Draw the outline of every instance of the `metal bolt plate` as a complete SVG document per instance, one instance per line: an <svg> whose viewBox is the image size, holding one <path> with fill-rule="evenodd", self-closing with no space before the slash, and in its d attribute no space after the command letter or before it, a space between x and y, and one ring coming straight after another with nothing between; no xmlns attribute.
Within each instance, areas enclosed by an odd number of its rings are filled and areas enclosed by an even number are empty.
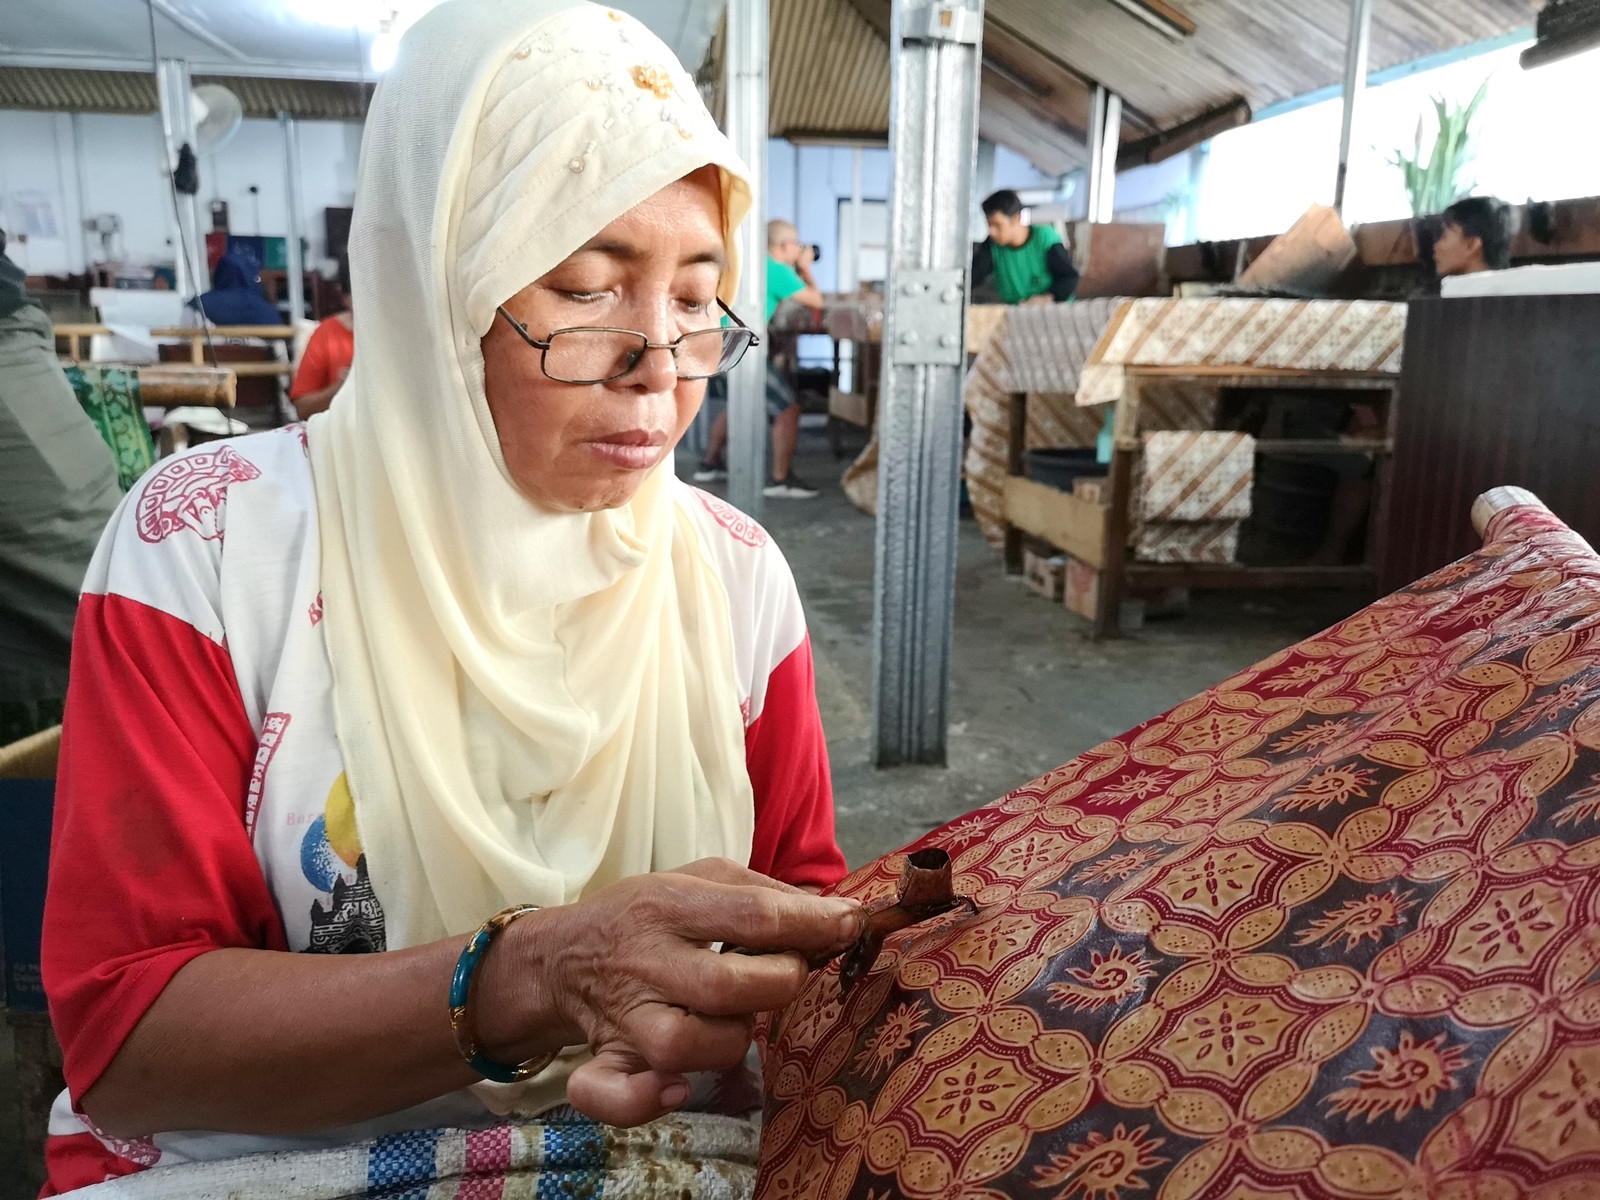
<svg viewBox="0 0 1600 1200"><path fill-rule="evenodd" d="M895 273L895 292L890 298L894 338L891 348L892 362L897 365L960 365L965 361L964 328L965 271L960 268L922 270L901 270Z"/></svg>

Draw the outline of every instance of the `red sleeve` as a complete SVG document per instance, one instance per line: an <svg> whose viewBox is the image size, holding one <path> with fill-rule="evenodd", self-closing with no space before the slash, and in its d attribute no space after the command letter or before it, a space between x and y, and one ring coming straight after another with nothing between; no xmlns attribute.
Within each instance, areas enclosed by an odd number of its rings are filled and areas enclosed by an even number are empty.
<svg viewBox="0 0 1600 1200"><path fill-rule="evenodd" d="M119 595L84 595L78 610L58 777L41 962L53 1025L64 1054L64 1072L73 1098L81 1098L107 1067L138 1020L184 963L221 946L287 949L283 927L245 830L243 811L256 743L226 650L177 618Z"/></svg>
<svg viewBox="0 0 1600 1200"><path fill-rule="evenodd" d="M311 334L289 390L291 400L322 389L333 382L333 334L323 321Z"/></svg>
<svg viewBox="0 0 1600 1200"><path fill-rule="evenodd" d="M813 660L808 638L775 668L768 680L763 711L746 731L747 765L754 792L755 822L750 868L792 885L825 887L838 882L848 871L835 839L833 801L825 737L815 697Z"/></svg>

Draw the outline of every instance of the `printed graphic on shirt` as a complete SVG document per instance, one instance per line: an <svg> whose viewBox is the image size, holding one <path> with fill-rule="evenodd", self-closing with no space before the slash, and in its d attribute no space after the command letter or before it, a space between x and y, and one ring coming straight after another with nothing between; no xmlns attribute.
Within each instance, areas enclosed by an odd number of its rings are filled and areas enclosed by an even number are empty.
<svg viewBox="0 0 1600 1200"><path fill-rule="evenodd" d="M175 533L189 528L204 540L221 540L223 536L223 509L229 484L257 479L261 473L256 466L225 444L213 452L200 451L172 458L154 472L140 494L136 515L138 533L145 542L158 543Z"/></svg>
<svg viewBox="0 0 1600 1200"><path fill-rule="evenodd" d="M330 788L323 813L309 824L301 844L301 870L316 891L327 893L326 899L312 900L308 952L337 954L379 952L385 949L384 914L369 879L356 828L353 802L345 773L341 773Z"/></svg>
<svg viewBox="0 0 1600 1200"><path fill-rule="evenodd" d="M755 520L725 501L702 490L694 489L700 502L716 521L736 539L753 548L765 546L769 540L769 535Z"/></svg>
<svg viewBox="0 0 1600 1200"><path fill-rule="evenodd" d="M267 771L280 742L291 721L290 713L273 712L266 715L254 762L246 800L245 819L247 835L253 842L257 817L261 801Z"/></svg>

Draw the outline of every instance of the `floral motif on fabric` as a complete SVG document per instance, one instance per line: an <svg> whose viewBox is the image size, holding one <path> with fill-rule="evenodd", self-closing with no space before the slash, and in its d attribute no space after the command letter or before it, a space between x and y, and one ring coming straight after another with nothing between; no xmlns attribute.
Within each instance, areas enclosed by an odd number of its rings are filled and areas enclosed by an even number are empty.
<svg viewBox="0 0 1600 1200"><path fill-rule="evenodd" d="M891 936L876 967L841 1004L835 968L822 970L763 1033L767 1091L758 1200L1036 1196L1043 1200L1417 1200L1430 1196L1557 1200L1600 1194L1600 557L1546 513L1518 508L1493 520L1484 548L913 843L951 852L956 886L980 905L975 917L938 920ZM868 900L892 893L903 859L892 854L853 873L838 890Z"/></svg>

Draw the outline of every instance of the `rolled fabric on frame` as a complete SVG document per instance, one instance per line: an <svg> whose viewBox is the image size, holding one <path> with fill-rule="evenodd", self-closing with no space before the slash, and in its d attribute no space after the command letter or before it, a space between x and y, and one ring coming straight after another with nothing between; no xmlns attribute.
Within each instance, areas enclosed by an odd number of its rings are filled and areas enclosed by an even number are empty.
<svg viewBox="0 0 1600 1200"><path fill-rule="evenodd" d="M907 853L936 848L951 854L954 888L979 906L889 936L871 972L841 1001L837 966L824 969L762 1032L767 1093L757 1197L1036 1196L1050 1200L1309 1200L1313 1197L1516 1196L1552 1200L1600 1194L1600 925L1600 556L1528 494L1497 488L1473 512L1483 548L853 874L838 889L869 902L894 893Z"/></svg>

